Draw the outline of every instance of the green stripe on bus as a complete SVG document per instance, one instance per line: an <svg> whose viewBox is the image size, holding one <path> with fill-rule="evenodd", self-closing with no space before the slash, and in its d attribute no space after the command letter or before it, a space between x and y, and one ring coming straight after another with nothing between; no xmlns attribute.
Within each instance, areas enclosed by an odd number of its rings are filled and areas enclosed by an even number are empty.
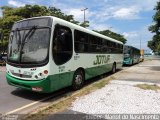
<svg viewBox="0 0 160 120"><path fill-rule="evenodd" d="M73 77L74 71L70 72L69 72L53 75L48 76L46 79L38 80L23 80L10 76L7 72L6 77L6 78L9 84L14 86L29 90L32 90L32 87L39 87L43 89L42 93L43 92L46 93L55 91L68 86L71 86L72 84ZM108 65L104 65L90 68L85 69L85 78L86 80L96 76L102 74L111 70L112 66L112 64Z"/></svg>
<svg viewBox="0 0 160 120"><path fill-rule="evenodd" d="M55 91L57 90L71 85L72 81L71 74L74 74L71 72L67 72L69 73L58 74L60 75L56 74L58 75L51 75L46 78L47 79L37 80L23 80L10 76L7 72L6 77L8 84L18 87L29 90L32 90L32 87L39 87L43 89L42 93L43 92L46 93Z"/></svg>
<svg viewBox="0 0 160 120"><path fill-rule="evenodd" d="M108 72L112 70L112 65L114 64L106 64L108 65L103 65L90 68L86 69L85 70L86 75L86 79L89 79L98 75Z"/></svg>

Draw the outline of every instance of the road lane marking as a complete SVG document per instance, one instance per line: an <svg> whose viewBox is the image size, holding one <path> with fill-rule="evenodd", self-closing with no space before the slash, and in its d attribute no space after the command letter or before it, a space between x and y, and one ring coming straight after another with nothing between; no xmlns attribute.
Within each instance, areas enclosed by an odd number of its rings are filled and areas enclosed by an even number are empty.
<svg viewBox="0 0 160 120"><path fill-rule="evenodd" d="M24 106L18 108L4 114L1 116L4 116L15 113L16 112L24 109L32 106L36 104L44 101L54 97L57 98L57 96L59 96L65 92L63 91L60 92L55 94L48 97L42 99L35 102L33 102ZM65 95L65 94L64 93L64 95Z"/></svg>
<svg viewBox="0 0 160 120"><path fill-rule="evenodd" d="M141 67L160 67L160 65L138 65Z"/></svg>
<svg viewBox="0 0 160 120"><path fill-rule="evenodd" d="M19 108L13 110L5 114L4 113L4 117L6 115L12 114L16 112L26 108L34 105L38 103L46 100L50 98L51 96L50 97L42 99L38 101L31 103Z"/></svg>

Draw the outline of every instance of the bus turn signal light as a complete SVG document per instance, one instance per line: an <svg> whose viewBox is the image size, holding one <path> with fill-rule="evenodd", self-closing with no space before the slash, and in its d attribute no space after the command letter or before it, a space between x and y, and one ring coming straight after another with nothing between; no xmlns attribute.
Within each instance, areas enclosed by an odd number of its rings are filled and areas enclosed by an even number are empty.
<svg viewBox="0 0 160 120"><path fill-rule="evenodd" d="M44 74L48 74L48 70L44 70Z"/></svg>

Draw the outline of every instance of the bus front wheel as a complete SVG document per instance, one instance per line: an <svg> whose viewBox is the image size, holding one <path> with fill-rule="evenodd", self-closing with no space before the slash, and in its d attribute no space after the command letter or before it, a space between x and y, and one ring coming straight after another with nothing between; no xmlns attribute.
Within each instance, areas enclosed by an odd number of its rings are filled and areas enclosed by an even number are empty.
<svg viewBox="0 0 160 120"><path fill-rule="evenodd" d="M72 87L73 90L77 90L83 87L84 81L84 74L82 70L77 70L74 74L73 78Z"/></svg>

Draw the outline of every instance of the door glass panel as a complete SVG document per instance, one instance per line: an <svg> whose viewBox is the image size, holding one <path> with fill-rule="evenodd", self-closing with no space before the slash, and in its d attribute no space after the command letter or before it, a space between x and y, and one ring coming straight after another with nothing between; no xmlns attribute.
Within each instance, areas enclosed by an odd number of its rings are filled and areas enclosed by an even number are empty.
<svg viewBox="0 0 160 120"><path fill-rule="evenodd" d="M72 42L72 33L70 29L70 28L64 26L58 25L55 26L53 41L53 56L54 60L57 65L61 65L65 63L71 59L72 55L72 48L73 50L72 45L73 47Z"/></svg>

